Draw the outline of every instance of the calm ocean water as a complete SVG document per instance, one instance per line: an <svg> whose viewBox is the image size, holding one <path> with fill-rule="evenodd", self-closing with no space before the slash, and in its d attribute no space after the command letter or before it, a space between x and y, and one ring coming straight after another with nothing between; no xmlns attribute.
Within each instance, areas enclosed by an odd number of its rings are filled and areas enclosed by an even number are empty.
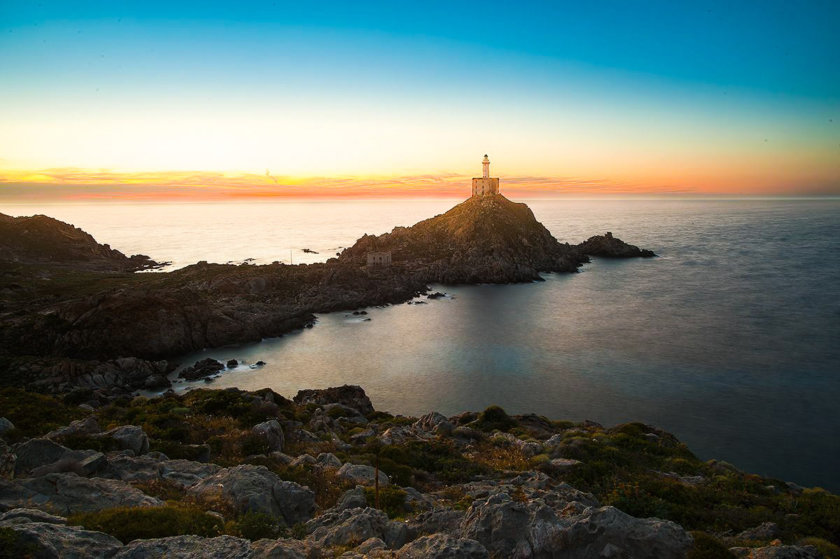
<svg viewBox="0 0 840 559"><path fill-rule="evenodd" d="M609 425L632 420L653 424L676 434L702 458L720 458L750 471L840 492L840 200L750 200L528 201L537 216L558 239L575 243L608 230L626 241L656 251L660 259L592 262L579 274L546 276L546 282L523 285L443 288L452 298L369 310L370 322L338 312L320 316L316 328L247 346L215 349L184 357L184 363L206 356L268 362L261 370L242 368L219 377L212 387L270 388L290 396L299 389L349 383L363 385L377 408L414 416L434 409L449 414L500 404L511 413L534 412L558 419L590 419ZM16 215L43 213L71 222L126 253L144 253L180 266L199 261L311 262L327 258L365 233L381 233L444 211L456 203L451 200L416 201L292 202L249 204L187 204L3 206L0 211Z"/></svg>

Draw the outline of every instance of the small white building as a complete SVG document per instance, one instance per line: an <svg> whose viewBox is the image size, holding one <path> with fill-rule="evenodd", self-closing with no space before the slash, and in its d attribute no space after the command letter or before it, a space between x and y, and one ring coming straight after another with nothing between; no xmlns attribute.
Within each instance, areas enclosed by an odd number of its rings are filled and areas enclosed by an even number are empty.
<svg viewBox="0 0 840 559"><path fill-rule="evenodd" d="M482 163L483 169L482 178L472 178L472 196L482 196L499 194L499 178L490 178L490 162L487 154L485 154Z"/></svg>
<svg viewBox="0 0 840 559"><path fill-rule="evenodd" d="M379 252L367 252L367 267L386 267L391 265L392 260L390 251L383 251Z"/></svg>

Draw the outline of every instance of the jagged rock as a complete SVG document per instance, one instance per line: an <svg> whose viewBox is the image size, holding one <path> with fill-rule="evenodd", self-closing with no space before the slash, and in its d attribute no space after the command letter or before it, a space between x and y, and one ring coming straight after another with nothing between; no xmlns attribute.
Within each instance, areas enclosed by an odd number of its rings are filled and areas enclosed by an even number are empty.
<svg viewBox="0 0 840 559"><path fill-rule="evenodd" d="M282 451L284 446L284 436L282 428L280 424L276 419L273 419L256 425L252 428L252 432L264 438L268 445L270 451Z"/></svg>
<svg viewBox="0 0 840 559"><path fill-rule="evenodd" d="M149 439L141 427L132 425L123 425L115 428L95 436L97 437L114 439L121 448L133 451L135 455L140 455L149 451Z"/></svg>
<svg viewBox="0 0 840 559"><path fill-rule="evenodd" d="M29 440L14 447L14 452L16 456L15 467L15 476L20 477L26 475L42 476L49 473L72 472L82 475L90 475L105 466L105 456L94 450L74 450L63 446L51 440L43 438Z"/></svg>
<svg viewBox="0 0 840 559"><path fill-rule="evenodd" d="M345 385L338 387L333 387L317 390L311 389L299 391L293 399L295 403L302 404L312 403L322 405L338 403L356 410L363 415L368 415L374 411L372 404L362 388L355 385Z"/></svg>
<svg viewBox="0 0 840 559"><path fill-rule="evenodd" d="M394 549L401 547L406 541L407 531L405 525L399 522L389 521L386 515L381 511L371 508L342 509L330 509L320 516L306 523L305 527L308 534L308 538L318 545L327 547L331 546L344 545L364 541L372 537L377 537L383 540L389 548Z"/></svg>
<svg viewBox="0 0 840 559"><path fill-rule="evenodd" d="M204 559L250 559L253 555L249 540L228 536L221 536L213 538L205 538L193 535L184 535L157 539L141 540L135 540L119 550L113 559L152 559L156 558L177 559L194 559L200 557Z"/></svg>
<svg viewBox="0 0 840 559"><path fill-rule="evenodd" d="M417 435L415 431L412 427L401 425L397 425L387 429L378 437L382 444L386 445L401 444L409 440L417 439Z"/></svg>
<svg viewBox="0 0 840 559"><path fill-rule="evenodd" d="M155 481L164 480L185 488L194 484L215 474L222 469L219 465L191 461L179 459L173 460L166 459L164 454L163 461L150 453L145 455L137 457L119 455L108 458L108 463L100 475L107 478L116 479L128 482L141 481Z"/></svg>
<svg viewBox="0 0 840 559"><path fill-rule="evenodd" d="M327 468L334 468L336 469L341 468L342 464L340 460L334 454L330 453L320 453L316 459L316 463L321 466Z"/></svg>
<svg viewBox="0 0 840 559"><path fill-rule="evenodd" d="M772 540L780 536L780 531L778 525L772 522L764 522L758 526L744 531L735 536L735 539L740 540L758 540L763 541Z"/></svg>
<svg viewBox="0 0 840 559"><path fill-rule="evenodd" d="M229 369L233 369L237 367L239 363L236 359L231 359L226 362L226 368Z"/></svg>
<svg viewBox="0 0 840 559"><path fill-rule="evenodd" d="M371 553L375 551L385 550L387 549L387 545L384 541L377 537L369 538L356 547L354 551L359 554L366 555Z"/></svg>
<svg viewBox="0 0 840 559"><path fill-rule="evenodd" d="M71 451L70 456L65 457L52 464L41 466L33 469L30 475L33 477L39 477L51 473L61 473L70 472L75 473L81 476L90 476L103 469L107 464L107 460L104 454L100 452L87 450L89 451Z"/></svg>
<svg viewBox="0 0 840 559"><path fill-rule="evenodd" d="M179 378L183 378L190 381L199 380L216 374L225 368L223 364L211 358L207 358L196 362L194 365L185 368L178 374Z"/></svg>
<svg viewBox="0 0 840 559"><path fill-rule="evenodd" d="M553 557L559 554L570 559L585 559L591 557L626 557L658 559L682 558L692 543L692 539L683 529L674 523L657 519L636 519L612 507L593 508L568 507L565 511L556 510L563 502L554 503L551 507L542 499L532 499L525 502L514 501L507 493L501 492L484 499L475 501L467 512L462 525L462 536L478 540L491 552L507 557L528 558Z"/></svg>
<svg viewBox="0 0 840 559"><path fill-rule="evenodd" d="M88 436L101 433L101 429L95 416L88 416L86 418L74 421L68 425L49 432L44 438L49 439L60 439L64 437L84 435Z"/></svg>
<svg viewBox="0 0 840 559"><path fill-rule="evenodd" d="M423 512L410 519L406 524L410 540L425 534L441 533L456 536L460 533L460 526L465 515L464 511L460 511L446 508L439 508Z"/></svg>
<svg viewBox="0 0 840 559"><path fill-rule="evenodd" d="M652 257L656 256L652 251L640 249L633 245L628 244L612 236L612 232L607 232L604 236L598 235L589 238L578 246L581 253L590 256L613 258Z"/></svg>
<svg viewBox="0 0 840 559"><path fill-rule="evenodd" d="M414 428L420 431L427 432L433 432L438 425L442 423L448 423L448 419L443 415L438 412L433 411L424 415L417 420L413 425Z"/></svg>
<svg viewBox="0 0 840 559"><path fill-rule="evenodd" d="M223 469L190 487L188 492L203 497L221 497L241 512L253 511L265 513L281 519L289 526L309 520L315 512L314 494L309 488L300 486L296 483L282 480L275 474L263 466L242 465Z"/></svg>
<svg viewBox="0 0 840 559"><path fill-rule="evenodd" d="M41 559L62 559L107 558L112 557L116 551L122 547L122 543L112 536L99 532L85 530L78 526L67 526L59 523L4 521L0 521L0 528L10 529L15 531L20 539L21 544L31 546L31 556Z"/></svg>
<svg viewBox="0 0 840 559"><path fill-rule="evenodd" d="M357 508L365 508L367 505L367 500L365 491L363 486L359 485L353 489L347 490L339 499L335 508L339 510Z"/></svg>
<svg viewBox="0 0 840 559"><path fill-rule="evenodd" d="M17 522L34 522L54 524L66 524L66 518L50 514L50 513L36 509L26 508L15 508L0 515L0 522L12 521Z"/></svg>
<svg viewBox="0 0 840 559"><path fill-rule="evenodd" d="M14 429L14 425L11 421L4 417L0 417L0 435L12 429Z"/></svg>
<svg viewBox="0 0 840 559"><path fill-rule="evenodd" d="M730 551L737 557L748 559L822 559L823 556L816 547L808 545L804 546L781 545L769 546L757 548L730 548Z"/></svg>
<svg viewBox="0 0 840 559"><path fill-rule="evenodd" d="M155 498L147 496L140 491L122 481L97 478L86 478L70 473L54 473L38 478L27 478L10 481L0 480L0 508L10 509L25 506L63 514L94 511L121 506L159 506L163 503Z"/></svg>
<svg viewBox="0 0 840 559"><path fill-rule="evenodd" d="M371 486L375 484L376 472L375 468L371 466L346 463L337 472L338 477L345 479L358 484ZM385 486L390 483L389 476L380 470L378 474L380 486Z"/></svg>
<svg viewBox="0 0 840 559"><path fill-rule="evenodd" d="M313 465L317 462L315 458L308 454L302 454L292 460L289 464L290 467L295 468L300 466L309 465Z"/></svg>
<svg viewBox="0 0 840 559"><path fill-rule="evenodd" d="M475 540L458 538L445 534L434 534L421 537L407 544L398 550L395 556L399 559L488 559L489 555L487 549Z"/></svg>

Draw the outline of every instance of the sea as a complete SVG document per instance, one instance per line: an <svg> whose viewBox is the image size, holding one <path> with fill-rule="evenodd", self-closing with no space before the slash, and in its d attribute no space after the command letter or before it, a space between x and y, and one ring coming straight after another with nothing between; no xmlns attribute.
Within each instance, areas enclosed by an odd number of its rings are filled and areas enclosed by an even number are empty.
<svg viewBox="0 0 840 559"><path fill-rule="evenodd" d="M219 376L209 387L270 388L291 398L299 389L361 384L377 409L414 416L435 410L448 415L498 404L511 413L537 413L553 419L590 420L609 426L631 421L645 422L676 434L699 458L724 460L741 469L806 486L820 486L840 493L840 199L746 199L525 200L538 218L560 241L574 243L608 231L627 242L656 251L657 259L594 260L575 274L546 274L543 282L513 285L431 286L447 297L366 310L366 315L338 312L320 315L314 328L247 345L207 349L179 358L186 365L202 358L237 359L242 365ZM379 234L446 211L458 200L308 200L229 203L152 203L0 204L0 211L13 215L45 214L72 223L127 254L144 253L174 269L196 262L308 263L326 260L365 233ZM179 383L179 390L206 385Z"/></svg>

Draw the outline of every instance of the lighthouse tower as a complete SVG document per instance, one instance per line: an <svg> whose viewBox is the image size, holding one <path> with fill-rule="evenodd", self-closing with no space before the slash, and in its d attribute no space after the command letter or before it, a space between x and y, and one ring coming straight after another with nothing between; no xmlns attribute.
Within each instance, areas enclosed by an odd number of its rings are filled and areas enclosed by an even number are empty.
<svg viewBox="0 0 840 559"><path fill-rule="evenodd" d="M472 196L486 196L499 194L499 178L490 178L490 162L487 154L485 154L482 163L482 178L472 178Z"/></svg>

